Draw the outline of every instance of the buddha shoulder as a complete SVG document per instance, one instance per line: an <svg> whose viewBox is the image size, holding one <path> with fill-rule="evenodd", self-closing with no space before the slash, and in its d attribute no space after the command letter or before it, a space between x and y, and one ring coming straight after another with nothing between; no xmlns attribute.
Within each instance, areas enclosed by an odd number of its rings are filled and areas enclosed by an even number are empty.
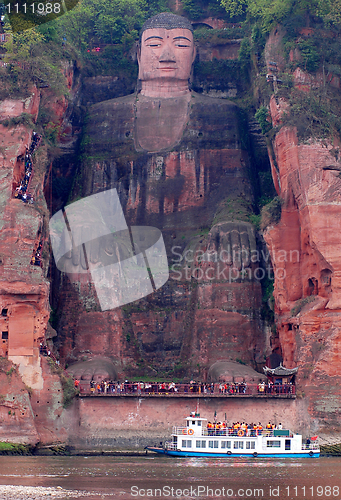
<svg viewBox="0 0 341 500"><path fill-rule="evenodd" d="M120 131L125 134L132 129L134 121L135 111L136 93L121 97L100 102L93 105L89 109L87 124L87 128L91 130L91 134L100 135L110 133L111 136L116 131L120 137Z"/></svg>
<svg viewBox="0 0 341 500"><path fill-rule="evenodd" d="M239 109L237 105L231 101L227 99L221 98L211 97L193 92L191 94L191 109L200 112L200 111L204 114L209 113L221 115L222 113L231 115L232 116L238 114Z"/></svg>

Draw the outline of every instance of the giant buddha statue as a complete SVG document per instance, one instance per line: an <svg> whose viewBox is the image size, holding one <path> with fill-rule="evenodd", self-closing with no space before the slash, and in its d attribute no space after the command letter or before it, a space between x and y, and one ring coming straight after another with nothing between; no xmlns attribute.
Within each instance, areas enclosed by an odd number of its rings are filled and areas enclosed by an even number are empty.
<svg viewBox="0 0 341 500"><path fill-rule="evenodd" d="M241 360L254 365L263 361L266 347L260 318L261 288L253 273L257 264L250 257L256 249L255 232L248 219L254 201L248 172L249 162L248 154L240 138L239 108L227 99L211 98L191 91L189 83L196 53L192 25L186 18L169 13L161 13L147 20L143 27L138 52L139 76L139 90L134 94L97 103L89 109L85 139L85 152L76 195L84 197L116 187L127 221L129 225L152 226L160 228L165 241L171 273L170 278L161 290L127 307L103 312L99 310L94 290L81 273L77 279L77 264L70 282L64 281L60 302L63 312L58 332L63 341L62 354L72 362L83 357L106 356L114 360L118 373L123 365L134 367L139 359L151 367L162 366L168 368L182 362L205 368L219 359ZM210 265L210 254L217 256ZM199 255L206 255L206 261L200 260Z"/></svg>

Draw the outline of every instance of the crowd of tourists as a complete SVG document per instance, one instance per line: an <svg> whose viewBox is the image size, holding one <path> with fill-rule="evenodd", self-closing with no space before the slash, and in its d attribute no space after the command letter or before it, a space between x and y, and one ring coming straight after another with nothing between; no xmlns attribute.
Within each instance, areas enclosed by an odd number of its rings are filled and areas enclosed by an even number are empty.
<svg viewBox="0 0 341 500"><path fill-rule="evenodd" d="M42 265L41 254L43 245L43 241L40 241L37 248L33 253L33 255L31 259L31 265L39 266L42 267Z"/></svg>
<svg viewBox="0 0 341 500"><path fill-rule="evenodd" d="M29 149L26 149L25 158L24 157L25 166L25 170L24 177L21 179L19 184L15 190L14 197L20 199L25 203L33 203L33 197L29 194L28 190L33 171L32 155L37 146L39 145L41 138L36 132L33 132L31 144Z"/></svg>
<svg viewBox="0 0 341 500"><path fill-rule="evenodd" d="M251 437L255 437L267 433L267 434L272 433L273 430L282 430L282 424L275 425L270 421L264 426L259 422L257 425L256 423L236 422L229 426L226 422L213 422L215 423L208 422L207 427L207 431L208 435L216 436L221 435L226 435L243 437L244 436Z"/></svg>
<svg viewBox="0 0 341 500"><path fill-rule="evenodd" d="M78 387L81 393L91 393L91 395L123 395L127 394L148 395L174 395L178 394L215 395L238 395L242 394L249 395L260 394L259 389L259 384L248 384L245 382L236 383L232 382L226 383L199 383L192 380L187 383L163 382L131 382L127 380L120 382L109 380L96 381L96 380L87 381L75 379L75 386ZM275 384L268 382L266 394L294 394L294 384Z"/></svg>
<svg viewBox="0 0 341 500"><path fill-rule="evenodd" d="M40 341L39 351L40 349L40 354L45 357L48 357L54 360L57 365L60 366L60 362L55 356L51 350L45 343L41 342Z"/></svg>
<svg viewBox="0 0 341 500"><path fill-rule="evenodd" d="M265 381L259 383L257 387L258 392L260 395L265 394L292 394L293 392L293 384L291 383L275 384L271 381L270 380L266 382L263 382Z"/></svg>

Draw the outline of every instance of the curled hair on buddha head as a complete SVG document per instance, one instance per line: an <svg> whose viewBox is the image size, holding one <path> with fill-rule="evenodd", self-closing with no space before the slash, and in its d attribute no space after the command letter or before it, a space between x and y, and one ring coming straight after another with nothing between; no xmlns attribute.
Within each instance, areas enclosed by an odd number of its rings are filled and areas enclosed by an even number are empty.
<svg viewBox="0 0 341 500"><path fill-rule="evenodd" d="M191 23L187 18L168 12L163 12L152 17L146 20L142 27L141 32L141 36L144 31L148 29L159 28L164 28L169 30L178 28L187 29L193 32L193 27Z"/></svg>

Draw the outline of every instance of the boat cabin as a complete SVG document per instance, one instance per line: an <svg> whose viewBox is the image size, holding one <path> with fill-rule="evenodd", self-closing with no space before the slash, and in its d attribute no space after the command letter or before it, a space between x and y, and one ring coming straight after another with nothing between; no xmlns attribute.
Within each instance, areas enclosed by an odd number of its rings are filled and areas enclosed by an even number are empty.
<svg viewBox="0 0 341 500"><path fill-rule="evenodd" d="M200 414L196 413L192 412L189 417L186 417L186 426L185 430L182 431L182 434L185 435L202 436L203 434L203 429L206 429L207 425L207 419L205 418L200 417Z"/></svg>

